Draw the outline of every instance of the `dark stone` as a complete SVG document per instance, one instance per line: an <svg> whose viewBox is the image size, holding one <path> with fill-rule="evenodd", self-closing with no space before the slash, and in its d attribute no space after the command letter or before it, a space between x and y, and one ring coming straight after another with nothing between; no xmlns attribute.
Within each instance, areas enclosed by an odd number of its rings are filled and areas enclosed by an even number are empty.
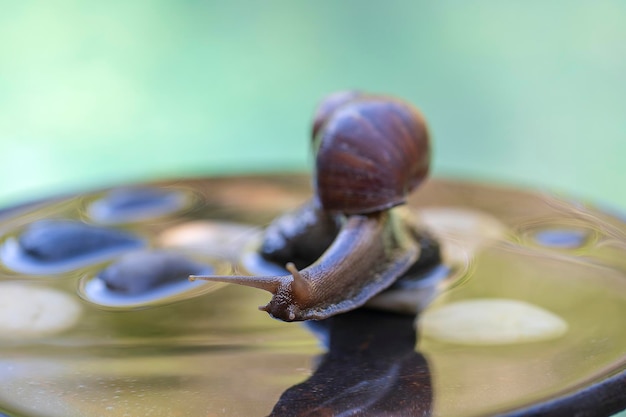
<svg viewBox="0 0 626 417"><path fill-rule="evenodd" d="M112 190L102 198L91 204L89 211L90 215L95 219L99 221L112 223L141 220L145 218L150 218L170 214L180 210L185 204L185 198L182 192L153 187L135 187L133 188L124 188Z"/></svg>
<svg viewBox="0 0 626 417"><path fill-rule="evenodd" d="M70 261L83 256L94 255L107 251L117 249L123 249L141 246L144 242L139 238L129 233L113 229L87 224L79 221L65 220L43 220L31 224L18 238L20 248L28 257L41 262L57 262Z"/></svg>
<svg viewBox="0 0 626 417"><path fill-rule="evenodd" d="M127 254L101 272L98 276L111 291L127 294L139 294L149 291L167 283L185 281L192 275L211 274L212 267L193 261L177 253L161 251L142 251Z"/></svg>
<svg viewBox="0 0 626 417"><path fill-rule="evenodd" d="M582 230L564 229L547 229L538 232L535 234L535 238L538 243L544 246L549 247L565 249L573 249L582 246L588 238L588 233Z"/></svg>

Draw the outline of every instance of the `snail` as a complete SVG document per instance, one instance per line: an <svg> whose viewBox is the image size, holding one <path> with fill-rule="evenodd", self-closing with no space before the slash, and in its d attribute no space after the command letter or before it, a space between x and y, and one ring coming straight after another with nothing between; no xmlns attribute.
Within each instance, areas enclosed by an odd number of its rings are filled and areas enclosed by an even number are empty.
<svg viewBox="0 0 626 417"><path fill-rule="evenodd" d="M398 99L355 92L339 92L328 97L318 108L313 125L313 146L316 157L313 199L295 212L279 217L268 228L259 253L268 260L285 265L289 275L279 276L193 276L189 278L240 284L269 291L274 295L268 304L259 308L274 317L286 321L322 319L363 306L372 297L389 287L420 259L422 236L402 207L408 196L426 177L429 169L430 151L428 132L421 114L411 105Z"/></svg>

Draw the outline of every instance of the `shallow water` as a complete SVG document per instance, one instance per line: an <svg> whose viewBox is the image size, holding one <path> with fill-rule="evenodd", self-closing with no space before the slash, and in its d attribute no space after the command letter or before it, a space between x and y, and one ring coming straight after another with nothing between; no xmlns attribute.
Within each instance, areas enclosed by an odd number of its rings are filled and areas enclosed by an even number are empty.
<svg viewBox="0 0 626 417"><path fill-rule="evenodd" d="M364 415L384 411L396 415L479 416L514 410L580 389L626 369L626 227L619 219L590 207L544 195L445 181L430 181L411 201L415 217L444 241L444 259L451 278L434 282L426 303L431 309L459 300L479 298L505 298L529 302L565 319L569 328L563 337L531 343L487 346L462 345L422 337L413 329L414 316L362 311L307 325L278 322L256 309L270 298L266 293L248 288L186 281L164 285L137 298L111 292L97 280L98 272L116 260L116 256L73 267L66 271L16 268L6 258L0 269L0 294L7 285L49 289L69 295L81 314L76 321L51 332L20 334L4 330L0 331L0 410L10 416L244 416L285 415L297 408L335 413L358 410ZM165 248L203 262L224 274L241 267L240 256L254 247L260 228L281 212L305 201L311 193L305 177L259 177L180 181L154 185L186 197L176 211L160 210L134 203L131 222L126 211L118 222L109 209L105 224L143 238L149 248ZM43 218L70 219L99 224L89 213L93 203L106 200L107 190L30 207L0 215L3 248L15 240L27 225ZM33 306L41 301L24 299L20 303ZM0 312L14 311L10 304L0 306Z"/></svg>

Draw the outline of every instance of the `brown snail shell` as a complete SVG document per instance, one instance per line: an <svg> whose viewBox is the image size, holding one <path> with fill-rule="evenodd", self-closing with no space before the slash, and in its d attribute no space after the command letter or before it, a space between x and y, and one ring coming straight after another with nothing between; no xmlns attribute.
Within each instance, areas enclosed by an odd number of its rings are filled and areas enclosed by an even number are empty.
<svg viewBox="0 0 626 417"><path fill-rule="evenodd" d="M407 103L386 97L364 96L347 102L339 107L329 116L315 139L317 146L315 185L317 196L324 210L349 214L364 214L387 209L405 202L407 195L424 180L429 170L430 148L428 132L422 116L417 109Z"/></svg>

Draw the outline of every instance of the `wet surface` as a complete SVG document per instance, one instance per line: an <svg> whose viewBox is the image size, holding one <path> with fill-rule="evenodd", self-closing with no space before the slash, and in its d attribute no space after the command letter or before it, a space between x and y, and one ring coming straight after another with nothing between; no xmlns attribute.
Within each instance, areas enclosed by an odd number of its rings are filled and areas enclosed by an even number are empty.
<svg viewBox="0 0 626 417"><path fill-rule="evenodd" d="M626 406L615 390L625 379L609 380L626 372L626 335L623 330L626 313L626 226L616 217L584 205L575 205L548 195L447 181L429 181L411 202L415 219L441 242L442 263L422 272L424 279L399 283L374 310L361 310L306 325L276 322L257 310L270 296L255 289L187 281L179 272L204 267L219 273L245 270L263 260L253 254L261 228L281 212L298 207L311 195L307 177L276 177L205 179L155 184L130 189L167 190L166 195L193 195L193 202L164 212L112 222L105 227L143 244L118 247L104 256L83 256L95 249L65 241L56 246L54 232L46 249L56 261L37 259L37 268L27 269L3 255L0 267L0 290L15 291L22 303L0 303L0 313L7 324L49 308L65 320L45 329L21 321L17 324L29 332L3 331L0 337L0 414L23 417L224 415L228 416L303 415L310 411L333 416L349 410L357 415L479 416L511 413L561 398L607 415ZM553 339L524 343L464 345L415 332L416 316L460 301L478 299L513 299L541 308L567 323L567 332ZM1 250L18 247L24 231L44 220L54 219L97 227L85 204L116 193L101 192L24 207L0 215ZM122 267L115 279L140 279L130 294L114 290L101 275L117 265ZM146 207L127 195L122 207ZM59 294L71 303L47 303ZM406 314L382 312L391 305ZM66 267L75 255L82 261ZM170 255L176 267L167 270ZM574 398L584 387L590 392ZM602 398L594 387L602 387Z"/></svg>

